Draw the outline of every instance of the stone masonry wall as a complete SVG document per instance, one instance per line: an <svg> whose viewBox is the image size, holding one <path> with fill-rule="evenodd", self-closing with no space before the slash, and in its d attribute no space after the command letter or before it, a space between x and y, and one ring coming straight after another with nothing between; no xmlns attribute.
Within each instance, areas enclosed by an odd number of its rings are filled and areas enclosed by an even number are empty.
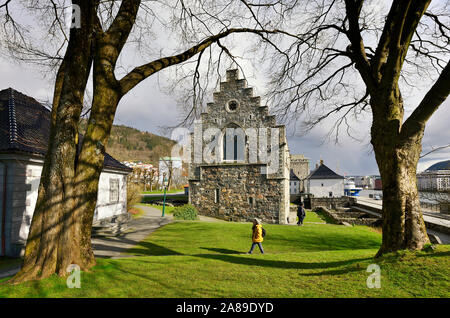
<svg viewBox="0 0 450 318"><path fill-rule="evenodd" d="M327 198L327 197L323 198L317 197L319 198L311 198L311 209L315 209L316 207L320 206L333 209L335 210L339 207L348 207L352 205L356 202L356 198L347 197L331 198Z"/></svg>
<svg viewBox="0 0 450 318"><path fill-rule="evenodd" d="M201 179L197 181L190 180L190 202L199 209L199 214L216 217L229 221L250 221L256 217L267 223L279 223L279 214L280 208L284 203L280 194L281 189L284 187L283 180L275 179L268 179L260 173L260 165L244 165L226 165L206 166L200 168Z"/></svg>

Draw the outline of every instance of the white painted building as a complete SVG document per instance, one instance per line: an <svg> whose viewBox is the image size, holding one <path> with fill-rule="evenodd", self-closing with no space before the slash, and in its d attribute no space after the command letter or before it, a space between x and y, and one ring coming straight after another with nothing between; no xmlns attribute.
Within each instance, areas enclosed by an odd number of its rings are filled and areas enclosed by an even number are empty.
<svg viewBox="0 0 450 318"><path fill-rule="evenodd" d="M0 127L2 131L0 138L0 254L14 257L20 255L26 243L38 195L38 189L48 142L50 111L35 100L12 89L0 90ZM104 167L100 176L97 206L94 215L94 220L101 220L110 218L127 212L126 199L127 174L132 170L105 153Z"/></svg>
<svg viewBox="0 0 450 318"><path fill-rule="evenodd" d="M440 191L446 191L450 190L450 170L433 170L429 171L425 171L421 173L417 174L417 182L418 190L433 191L431 190Z"/></svg>
<svg viewBox="0 0 450 318"><path fill-rule="evenodd" d="M315 170L311 172L307 179L307 187L308 193L312 194L315 197L340 197L344 195L344 177L337 174L325 165L324 165L322 159L320 165Z"/></svg>

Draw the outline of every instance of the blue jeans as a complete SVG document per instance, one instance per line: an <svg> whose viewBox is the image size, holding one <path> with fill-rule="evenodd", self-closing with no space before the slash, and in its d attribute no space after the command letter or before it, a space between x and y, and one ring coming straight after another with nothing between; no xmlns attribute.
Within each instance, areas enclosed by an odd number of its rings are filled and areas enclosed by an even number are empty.
<svg viewBox="0 0 450 318"><path fill-rule="evenodd" d="M262 243L260 242L254 243L256 242L252 243L251 250L250 248L249 254L251 254L252 253L255 246L255 245L259 245L258 246L262 254L264 253L263 246L262 248Z"/></svg>

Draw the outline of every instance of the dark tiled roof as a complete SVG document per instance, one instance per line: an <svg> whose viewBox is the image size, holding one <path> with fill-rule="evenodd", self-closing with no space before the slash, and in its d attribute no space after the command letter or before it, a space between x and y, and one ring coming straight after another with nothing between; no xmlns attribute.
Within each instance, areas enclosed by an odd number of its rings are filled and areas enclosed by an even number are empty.
<svg viewBox="0 0 450 318"><path fill-rule="evenodd" d="M310 174L308 178L311 179L344 179L344 177L337 174L326 166L327 165L322 164Z"/></svg>
<svg viewBox="0 0 450 318"><path fill-rule="evenodd" d="M298 181L300 180L296 174L294 173L292 169L290 171L290 181Z"/></svg>
<svg viewBox="0 0 450 318"><path fill-rule="evenodd" d="M0 91L0 152L16 152L29 153L44 156L47 150L50 126L50 110L45 107L36 100L17 91L11 88ZM108 154L105 154L104 164L104 168L127 171L133 170L122 164Z"/></svg>

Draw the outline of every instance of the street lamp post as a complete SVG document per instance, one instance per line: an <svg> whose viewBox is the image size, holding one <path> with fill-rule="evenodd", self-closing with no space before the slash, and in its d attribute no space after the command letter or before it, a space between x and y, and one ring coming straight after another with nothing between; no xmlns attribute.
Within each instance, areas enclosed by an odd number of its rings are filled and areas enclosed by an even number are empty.
<svg viewBox="0 0 450 318"><path fill-rule="evenodd" d="M165 209L166 195L167 183L166 174L164 171L163 176L163 181L164 193L163 206L162 213L162 217L164 217L165 213Z"/></svg>

